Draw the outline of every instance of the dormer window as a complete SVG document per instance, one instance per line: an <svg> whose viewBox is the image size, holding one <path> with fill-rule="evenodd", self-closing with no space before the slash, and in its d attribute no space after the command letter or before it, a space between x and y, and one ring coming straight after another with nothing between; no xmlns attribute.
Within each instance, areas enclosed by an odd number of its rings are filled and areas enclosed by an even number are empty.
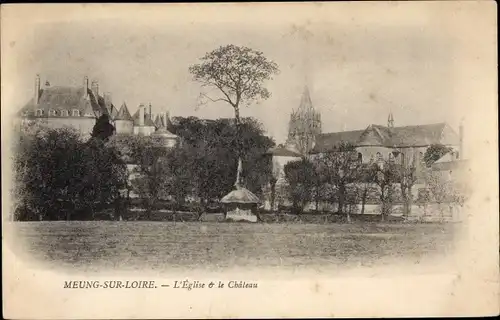
<svg viewBox="0 0 500 320"><path fill-rule="evenodd" d="M80 111L75 109L72 111L72 116L77 117L81 116L80 115Z"/></svg>
<svg viewBox="0 0 500 320"><path fill-rule="evenodd" d="M51 109L50 111L49 109L49 116L57 116L57 114L56 110Z"/></svg>
<svg viewBox="0 0 500 320"><path fill-rule="evenodd" d="M377 161L382 161L383 159L382 154L379 152L377 152L376 155Z"/></svg>
<svg viewBox="0 0 500 320"><path fill-rule="evenodd" d="M43 110L41 109L37 109L35 115L38 116L42 116L43 114Z"/></svg>
<svg viewBox="0 0 500 320"><path fill-rule="evenodd" d="M60 114L61 114L62 117L68 117L68 113L69 114L67 110L61 110Z"/></svg>

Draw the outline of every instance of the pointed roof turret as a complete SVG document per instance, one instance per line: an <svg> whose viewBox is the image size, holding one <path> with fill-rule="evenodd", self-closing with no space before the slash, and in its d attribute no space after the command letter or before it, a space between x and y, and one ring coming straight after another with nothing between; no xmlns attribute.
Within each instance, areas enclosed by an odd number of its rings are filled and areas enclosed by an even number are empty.
<svg viewBox="0 0 500 320"><path fill-rule="evenodd" d="M164 122L161 115L159 114L158 114L155 119L154 123L156 128L161 128L165 126L164 123Z"/></svg>
<svg viewBox="0 0 500 320"><path fill-rule="evenodd" d="M131 114L130 114L126 104L125 105L125 101L120 108L115 118L115 120L126 120L131 121L133 120Z"/></svg>
<svg viewBox="0 0 500 320"><path fill-rule="evenodd" d="M393 115L391 110L388 117L388 127L390 128L394 128L394 120Z"/></svg>

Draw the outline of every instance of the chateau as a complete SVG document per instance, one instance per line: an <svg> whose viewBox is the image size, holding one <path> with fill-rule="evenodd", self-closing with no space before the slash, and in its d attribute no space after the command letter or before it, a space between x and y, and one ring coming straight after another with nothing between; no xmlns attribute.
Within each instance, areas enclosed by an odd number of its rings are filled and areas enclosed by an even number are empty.
<svg viewBox="0 0 500 320"><path fill-rule="evenodd" d="M47 80L42 88L39 74L35 79L34 95L18 113L21 123L32 122L41 123L51 128L57 128L70 127L75 129L85 137L89 137L97 119L103 115L107 115L115 128L115 134L122 135L137 135L152 136L158 138L165 147L173 147L178 141L178 137L168 131L169 117L168 112L160 112L154 118L151 103L147 108L142 103L132 117L125 102L118 110L112 102L111 94L107 93L100 94L98 81L94 80L90 85L88 77L84 77L82 87L58 86L51 86Z"/></svg>

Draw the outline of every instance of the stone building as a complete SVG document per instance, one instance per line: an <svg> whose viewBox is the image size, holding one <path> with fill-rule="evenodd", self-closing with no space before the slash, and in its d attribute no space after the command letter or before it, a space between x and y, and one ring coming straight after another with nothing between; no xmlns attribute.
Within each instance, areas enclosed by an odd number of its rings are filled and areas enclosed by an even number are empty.
<svg viewBox="0 0 500 320"><path fill-rule="evenodd" d="M445 123L427 124L395 127L393 113L389 113L387 126L372 124L363 130L346 131L320 134L316 136L314 146L309 154L320 154L324 153L335 152L335 148L342 142L346 142L355 146L358 153L358 158L362 163L375 162L380 162L388 160L407 165L413 164L419 169L423 164L423 157L428 147L434 144L441 144L452 148L450 155L456 159L459 159L462 152L462 145L463 137L458 135L449 125ZM459 132L463 135L462 126Z"/></svg>
<svg viewBox="0 0 500 320"><path fill-rule="evenodd" d="M107 92L101 94L99 90L99 84L97 80L92 81L89 87L89 78L85 76L81 87L63 86L51 86L47 80L45 86L41 88L41 80L38 74L35 79L34 94L25 106L17 113L21 125L28 122L35 122L45 125L50 128L60 128L67 127L74 128L85 137L89 137L98 118L104 114L108 115L111 123L115 128L115 134L124 135L142 135L149 136L154 135L163 146L174 147L179 140L177 136L167 130L167 124L169 123L168 114L164 112L157 115L158 121L154 122L151 103L147 108L142 103L132 117L125 102L118 110L113 104L111 94Z"/></svg>
<svg viewBox="0 0 500 320"><path fill-rule="evenodd" d="M40 76L37 75L35 79L34 93L32 98L28 102L18 113L21 123L32 122L40 123L52 128L73 127L85 136L89 136L91 133L97 118L104 114L108 114L111 118L117 112L113 105L109 94L100 95L99 90L99 83L93 80L89 88L89 78L85 77L81 87L59 86L51 86L47 80L42 88Z"/></svg>

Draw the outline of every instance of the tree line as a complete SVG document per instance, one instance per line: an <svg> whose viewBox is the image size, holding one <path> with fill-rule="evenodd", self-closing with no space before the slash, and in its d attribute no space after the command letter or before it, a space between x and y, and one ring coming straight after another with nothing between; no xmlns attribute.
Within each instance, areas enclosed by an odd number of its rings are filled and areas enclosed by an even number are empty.
<svg viewBox="0 0 500 320"><path fill-rule="evenodd" d="M51 129L35 125L22 131L16 141L14 156L15 187L13 191L16 201L15 216L16 220L89 220L102 218L101 213L106 210L111 217L117 219L131 204L130 194L137 194L139 203L133 204L146 209L140 218L145 219L164 201L170 202L172 210L180 210L188 203L195 203L186 209L201 213L232 189L236 174L237 156L233 151L240 147L244 170L242 174L246 187L260 196L263 184L268 182L271 171L269 158L264 156L266 150L275 145L274 141L263 134L262 124L253 118L242 118L240 126L239 140L235 139L237 129L231 119L206 120L193 117L183 118L174 118L169 130L179 136L181 142L173 148L166 148L152 136L126 135L110 135L106 121L98 121L90 139L85 142L78 132L69 128Z"/></svg>
<svg viewBox="0 0 500 320"><path fill-rule="evenodd" d="M433 145L428 148L422 160L421 167L416 163L415 159L405 159L397 161L393 158L389 160L371 161L367 164L362 162L354 145L342 141L333 152L303 158L296 161L288 162L284 167L286 185L281 187L281 192L287 196L295 213L301 214L307 205L313 203L317 212L321 202L337 207L337 210L330 210L331 213L345 214L347 221L351 220L352 207L360 204L362 213L364 213L367 200L379 204L381 218L382 222L391 214L394 203L401 203L403 207L403 216L410 216L414 200L420 201L426 204L432 201L439 204L448 203L464 204L464 194L454 185L453 181L445 181L429 168L437 160L450 151L449 147L441 145ZM413 196L416 183L419 179L426 185L424 192L417 199ZM271 185L271 207L275 208L276 191L276 185ZM275 184L277 179L272 180Z"/></svg>

